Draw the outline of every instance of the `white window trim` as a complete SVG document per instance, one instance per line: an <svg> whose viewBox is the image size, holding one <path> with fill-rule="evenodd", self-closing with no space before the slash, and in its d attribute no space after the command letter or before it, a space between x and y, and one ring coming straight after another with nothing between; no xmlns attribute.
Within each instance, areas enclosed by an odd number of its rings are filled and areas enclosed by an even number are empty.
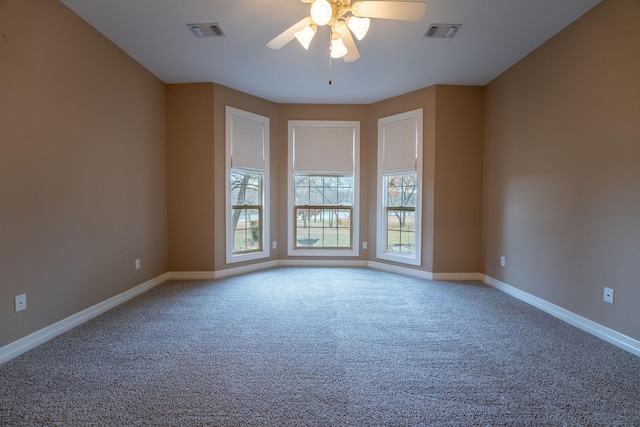
<svg viewBox="0 0 640 427"><path fill-rule="evenodd" d="M360 121L301 121L289 120L288 125L288 153L287 222L288 226L287 249L288 256L344 257L359 256L359 244L360 190ZM352 249L305 249L295 248L294 241L294 226L296 222L294 216L294 181L293 177L294 155L294 129L299 126L309 127L348 128L353 129L354 147L353 160L353 182L354 188L352 212ZM335 175L335 172L326 172L314 171L312 175Z"/></svg>
<svg viewBox="0 0 640 427"><path fill-rule="evenodd" d="M225 214L226 236L226 263L229 264L266 258L270 257L270 206L269 206L270 194L270 118L238 109L230 106L226 106L225 116ZM236 116L262 123L264 127L264 132L263 136L265 153L265 165L264 170L256 170L263 173L262 226L262 250L254 252L233 254L232 203L230 191L230 182L232 167L231 157L232 139L233 138L231 121L233 116ZM236 168L242 170L251 171L248 169Z"/></svg>
<svg viewBox="0 0 640 427"><path fill-rule="evenodd" d="M423 110L419 109L379 119L378 124L377 173L377 213L376 258L400 263L421 266L422 227L422 211L423 181L422 177L423 167L422 157L423 147ZM416 196L415 219L414 229L415 237L415 250L413 254L401 255L387 251L387 231L385 203L386 189L383 184L383 176L392 173L407 173L416 172ZM384 141L384 125L407 119L416 119L416 170L395 170L383 171L382 160L382 153Z"/></svg>

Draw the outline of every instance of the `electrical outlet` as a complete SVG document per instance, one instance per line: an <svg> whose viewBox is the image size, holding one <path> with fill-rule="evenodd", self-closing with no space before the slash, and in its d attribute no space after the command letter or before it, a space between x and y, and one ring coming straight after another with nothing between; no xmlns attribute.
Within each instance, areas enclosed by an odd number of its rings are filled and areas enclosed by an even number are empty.
<svg viewBox="0 0 640 427"><path fill-rule="evenodd" d="M502 267L506 266L506 258L503 256L501 256L500 259L500 264Z"/></svg>
<svg viewBox="0 0 640 427"><path fill-rule="evenodd" d="M135 269L138 270L141 268L141 263L140 259L135 259Z"/></svg>
<svg viewBox="0 0 640 427"><path fill-rule="evenodd" d="M368 247L368 243L367 242L363 242L362 244L362 248L365 249L369 248Z"/></svg>
<svg viewBox="0 0 640 427"><path fill-rule="evenodd" d="M272 249L276 249L277 247L277 242L273 241L275 242L272 242Z"/></svg>
<svg viewBox="0 0 640 427"><path fill-rule="evenodd" d="M15 312L26 310L27 306L27 303L26 294L23 294L15 296Z"/></svg>
<svg viewBox="0 0 640 427"><path fill-rule="evenodd" d="M603 298L604 302L605 302L613 304L614 300L614 289L610 288L604 287L604 294Z"/></svg>

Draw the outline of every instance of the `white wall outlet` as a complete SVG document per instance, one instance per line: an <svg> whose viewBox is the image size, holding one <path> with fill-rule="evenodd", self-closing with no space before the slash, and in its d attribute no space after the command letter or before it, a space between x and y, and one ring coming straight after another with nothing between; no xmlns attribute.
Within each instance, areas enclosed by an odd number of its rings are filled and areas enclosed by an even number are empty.
<svg viewBox="0 0 640 427"><path fill-rule="evenodd" d="M362 244L362 248L365 249L369 248L368 247L368 243L367 242L363 242Z"/></svg>
<svg viewBox="0 0 640 427"><path fill-rule="evenodd" d="M15 296L15 312L20 312L18 311L26 310L27 306L27 303L26 294L23 294Z"/></svg>
<svg viewBox="0 0 640 427"><path fill-rule="evenodd" d="M604 287L604 293L603 298L604 302L610 303L613 304L614 300L614 289L610 288Z"/></svg>
<svg viewBox="0 0 640 427"><path fill-rule="evenodd" d="M506 266L506 258L503 256L501 256L500 259L500 264L502 267Z"/></svg>
<svg viewBox="0 0 640 427"><path fill-rule="evenodd" d="M141 263L140 259L135 259L135 269L138 270L141 268Z"/></svg>
<svg viewBox="0 0 640 427"><path fill-rule="evenodd" d="M277 242L273 241L275 242L272 242L272 249L276 249L277 247Z"/></svg>

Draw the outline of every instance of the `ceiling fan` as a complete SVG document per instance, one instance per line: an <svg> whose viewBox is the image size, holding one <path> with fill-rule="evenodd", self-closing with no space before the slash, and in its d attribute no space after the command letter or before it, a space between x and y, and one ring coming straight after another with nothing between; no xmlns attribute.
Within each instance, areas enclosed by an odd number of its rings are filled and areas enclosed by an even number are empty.
<svg viewBox="0 0 640 427"><path fill-rule="evenodd" d="M354 40L352 34L359 40L363 39L369 28L371 18L376 18L411 21L419 21L425 13L426 5L423 1L379 1L373 0L355 1L352 5L350 0L301 0L302 2L311 4L310 15L290 27L266 44L270 49L280 49L295 38L307 49L319 26L329 25L331 30L330 54L331 58L343 58L345 62L351 62L357 60L360 56Z"/></svg>

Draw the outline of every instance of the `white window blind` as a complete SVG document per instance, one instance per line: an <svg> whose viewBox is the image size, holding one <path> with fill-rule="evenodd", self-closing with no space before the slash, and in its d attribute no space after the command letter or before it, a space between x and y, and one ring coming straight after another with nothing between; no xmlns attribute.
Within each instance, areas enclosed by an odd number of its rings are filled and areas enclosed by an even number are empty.
<svg viewBox="0 0 640 427"><path fill-rule="evenodd" d="M356 138L354 127L338 127L319 124L317 125L294 125L293 130L293 168L295 172L316 173L327 173L352 174L354 170L354 155Z"/></svg>
<svg viewBox="0 0 640 427"><path fill-rule="evenodd" d="M266 161L265 136L267 131L263 118L253 119L249 113L235 109L228 106L227 124L231 143L231 167L236 168L264 171Z"/></svg>
<svg viewBox="0 0 640 427"><path fill-rule="evenodd" d="M401 118L387 123L381 122L379 131L382 137L381 164L382 172L399 171L408 171L416 169L417 150L418 144L419 125L417 117L411 117Z"/></svg>

